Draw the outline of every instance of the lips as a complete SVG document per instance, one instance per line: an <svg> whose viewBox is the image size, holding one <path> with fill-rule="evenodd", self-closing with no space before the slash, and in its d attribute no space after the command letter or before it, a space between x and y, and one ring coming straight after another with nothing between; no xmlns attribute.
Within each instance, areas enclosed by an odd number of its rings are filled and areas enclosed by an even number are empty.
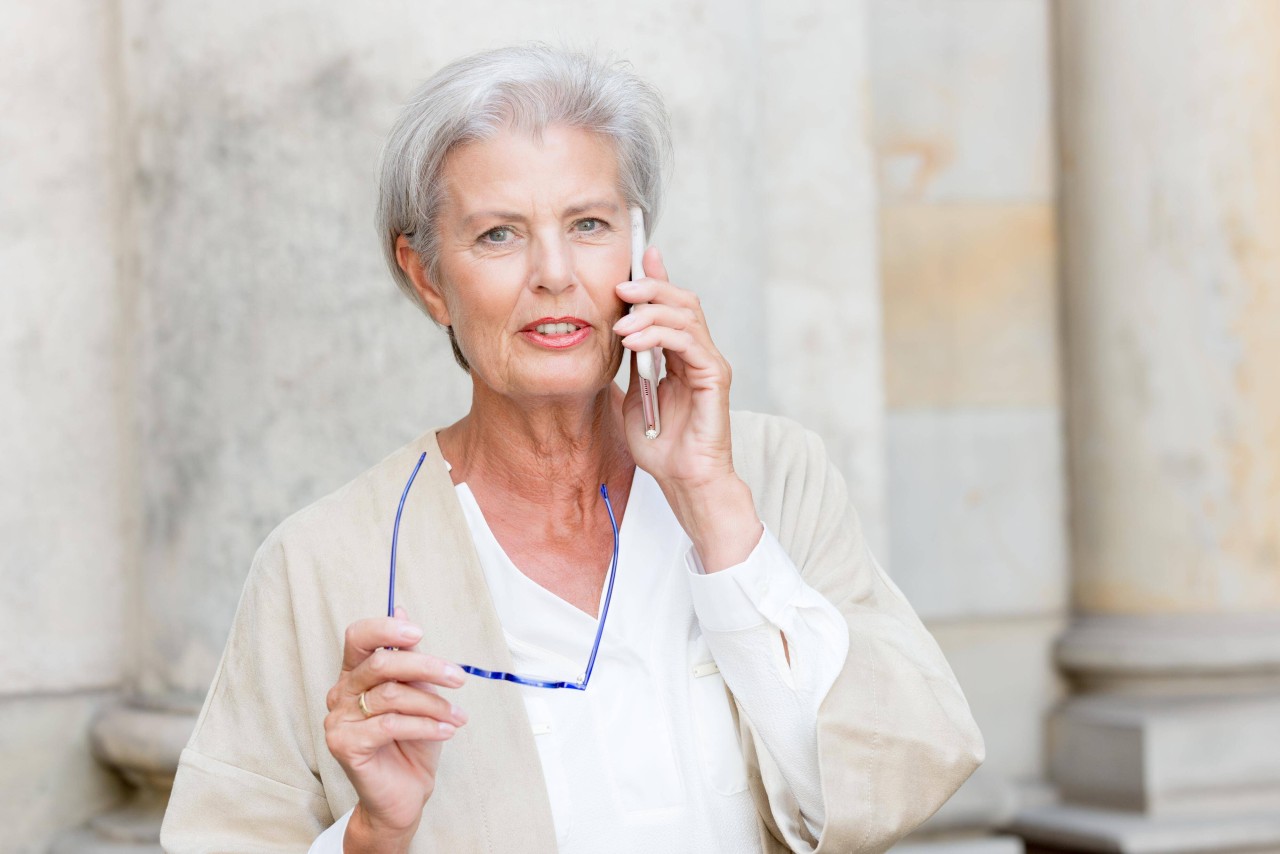
<svg viewBox="0 0 1280 854"><path fill-rule="evenodd" d="M543 317L525 326L520 332L521 336L531 343L544 348L558 350L575 346L589 336L592 327L583 320L576 317Z"/></svg>

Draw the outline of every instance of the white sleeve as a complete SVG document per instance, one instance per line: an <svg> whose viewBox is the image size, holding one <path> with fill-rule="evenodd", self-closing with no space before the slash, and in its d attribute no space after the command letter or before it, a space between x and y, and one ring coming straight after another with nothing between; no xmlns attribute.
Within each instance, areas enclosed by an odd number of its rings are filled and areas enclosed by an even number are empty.
<svg viewBox="0 0 1280 854"><path fill-rule="evenodd" d="M766 526L759 542L743 563L706 575L693 546L687 555L694 608L713 658L738 704L767 749L771 762L762 762L762 775L780 774L795 802L770 804L774 818L792 850L809 851L815 847L825 821L818 760L817 723L818 709L844 665L849 647L849 627L838 610L820 594L805 583L792 560ZM804 822L803 828L794 820L798 814Z"/></svg>
<svg viewBox="0 0 1280 854"><path fill-rule="evenodd" d="M343 854L345 833L349 821L353 813L354 808L344 814L318 836L311 845L308 854Z"/></svg>

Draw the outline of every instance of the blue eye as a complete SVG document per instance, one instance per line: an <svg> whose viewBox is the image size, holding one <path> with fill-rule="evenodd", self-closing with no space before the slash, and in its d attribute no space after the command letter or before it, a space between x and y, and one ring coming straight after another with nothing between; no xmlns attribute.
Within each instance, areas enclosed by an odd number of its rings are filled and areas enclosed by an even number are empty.
<svg viewBox="0 0 1280 854"><path fill-rule="evenodd" d="M595 218L586 218L575 222L575 229L580 233L591 233L602 230L606 224L603 221Z"/></svg>
<svg viewBox="0 0 1280 854"><path fill-rule="evenodd" d="M491 243L503 243L510 242L511 230L509 227L497 227L482 234L482 240Z"/></svg>

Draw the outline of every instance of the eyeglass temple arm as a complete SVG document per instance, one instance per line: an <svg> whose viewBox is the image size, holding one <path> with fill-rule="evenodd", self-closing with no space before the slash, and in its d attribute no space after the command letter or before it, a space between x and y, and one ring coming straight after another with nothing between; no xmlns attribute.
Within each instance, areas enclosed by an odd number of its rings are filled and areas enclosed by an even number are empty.
<svg viewBox="0 0 1280 854"><path fill-rule="evenodd" d="M390 577L388 597L387 617L395 617L394 607L396 568L396 559L399 529L404 506L411 486L426 457L425 451L420 456L406 485L400 499L395 519L390 558Z"/></svg>
<svg viewBox="0 0 1280 854"><path fill-rule="evenodd" d="M610 573L606 590L601 619L598 626L592 649L581 684L584 690L590 680L598 652L608 613L616 572L619 553L619 534L618 527L606 485L601 483L600 492L605 502L613 531L613 538L614 542Z"/></svg>

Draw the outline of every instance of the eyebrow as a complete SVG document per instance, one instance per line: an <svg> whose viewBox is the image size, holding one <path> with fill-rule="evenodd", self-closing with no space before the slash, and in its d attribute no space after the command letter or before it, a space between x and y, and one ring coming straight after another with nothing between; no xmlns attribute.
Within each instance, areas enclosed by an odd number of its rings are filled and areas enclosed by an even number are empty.
<svg viewBox="0 0 1280 854"><path fill-rule="evenodd" d="M526 219L524 215L516 212L496 210L486 210L472 213L463 218L462 225L466 228L476 221L489 218L522 222ZM563 211L562 216L574 216L590 210L601 209L616 214L620 209L617 204L602 200L592 200L570 206Z"/></svg>

